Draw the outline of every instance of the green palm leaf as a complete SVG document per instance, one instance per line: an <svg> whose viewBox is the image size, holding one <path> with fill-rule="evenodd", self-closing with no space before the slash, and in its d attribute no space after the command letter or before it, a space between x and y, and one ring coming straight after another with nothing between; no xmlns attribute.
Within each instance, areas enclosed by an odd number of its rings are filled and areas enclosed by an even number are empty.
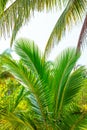
<svg viewBox="0 0 87 130"><path fill-rule="evenodd" d="M15 19L15 25L14 25L11 38L10 45L12 48L12 44L15 39L15 38L17 34L17 33L21 27L23 22L23 18L19 16L19 17Z"/></svg>
<svg viewBox="0 0 87 130"><path fill-rule="evenodd" d="M80 130L84 129L84 124L86 124L87 118L87 113L82 112L78 111L75 113L69 113L69 111L67 111L67 113L65 117L63 118L66 118L62 121L64 121L62 126L62 124L60 124L62 129L63 130L63 129L70 130ZM87 126L86 127L87 129Z"/></svg>
<svg viewBox="0 0 87 130"><path fill-rule="evenodd" d="M32 10L30 4L31 6L30 1L26 0L25 1L21 0L22 1L18 0L17 0L13 2L9 7L4 10L5 11L1 13L0 18L0 24L1 32L0 32L2 36L2 34L6 35L10 33L11 29L13 29L13 26L15 28L14 25L14 24L18 24L16 25L15 26L17 26L16 30L15 30L15 34L20 27L20 23L22 26L23 21L21 21L21 19L26 20L30 15L30 10ZM18 23L16 21L18 18ZM14 36L15 38L16 33ZM21 14L22 12L22 16ZM20 20L19 18L20 16ZM14 31L13 32L14 34Z"/></svg>
<svg viewBox="0 0 87 130"><path fill-rule="evenodd" d="M49 99L50 95L51 97L49 89L47 89L48 85L47 87L46 84L43 78L43 81L41 78L41 81L38 74L37 76L35 72L31 67L31 66L25 64L25 65L20 61L16 63L16 62L5 56L3 56L3 61L5 64L3 65L6 65L5 67L13 74L14 74L14 75L23 85L29 89L29 91L34 95L31 95L29 99L31 103L32 108L32 112L37 114L38 116L39 114L40 119L39 121L46 118L45 115L46 112L47 114L47 108L45 108L49 105L47 104L50 104ZM31 51L32 53L32 48L30 49ZM24 51L24 49L22 54L24 53L25 55ZM8 63L8 64L7 66L6 64ZM33 65L34 67L34 62ZM48 95L49 92L49 97ZM43 119L42 117L43 114ZM33 54L35 54L34 52ZM20 47L19 48L20 50ZM23 55L22 56L23 58ZM29 55L28 56L29 58ZM38 62L38 59L37 60ZM16 70L18 71L15 71Z"/></svg>
<svg viewBox="0 0 87 130"><path fill-rule="evenodd" d="M5 8L7 3L9 0L0 0L0 14L3 12Z"/></svg>
<svg viewBox="0 0 87 130"><path fill-rule="evenodd" d="M24 64L25 65L29 68L30 68L33 74L33 71L35 75L36 73L36 77L40 78L40 79L42 82L44 86L49 85L49 80L51 73L50 68L52 64L50 63L52 62L45 62L45 59L43 59L43 56L40 51L38 47L37 48L37 44L36 46L33 41L25 40L26 39L22 39L18 41L17 41L15 46L15 50L18 55L19 55L21 59ZM47 88L46 91L44 87L44 92L45 90L48 94ZM45 97L48 99L47 97L49 96Z"/></svg>
<svg viewBox="0 0 87 130"><path fill-rule="evenodd" d="M75 96L82 87L86 85L86 81L83 77L83 73L85 72L85 68L83 67L81 67L74 72L73 73L73 74L69 76L71 77L69 77L65 87L66 87L64 98L64 103L65 105L72 100L73 96L74 98Z"/></svg>
<svg viewBox="0 0 87 130"><path fill-rule="evenodd" d="M34 130L35 128L35 127L31 122L31 121L27 124L25 119L23 118L24 117L19 114L17 116L17 113L13 114L15 113L6 113L6 114L2 112L3 113L0 113L2 117L2 119L0 123L1 124L1 128L6 130L10 128L10 130L17 129L17 130L21 129L26 130ZM5 121L5 126L4 124ZM28 121L29 121L29 120L28 119Z"/></svg>
<svg viewBox="0 0 87 130"><path fill-rule="evenodd" d="M38 0L39 1L35 0L34 1L30 0L16 0L9 5L8 8L5 8L6 3L10 0L4 0L6 1L1 0L1 5L0 3L2 10L2 11L0 15L0 33L1 37L3 35L5 36L11 34L11 30L13 30L11 41L11 46L12 44L12 43L15 38L18 31L22 25L23 24L27 21L28 21L32 14L33 16L35 10L36 11L41 11L45 9L46 8L48 10L54 7L54 6L58 6L59 3L61 6L61 2L56 0L50 0L52 1L46 0L47 1L43 0L44 1Z"/></svg>
<svg viewBox="0 0 87 130"><path fill-rule="evenodd" d="M52 43L54 46L54 40L56 37L58 41L60 40L66 29L68 25L70 26L73 21L77 21L79 17L82 17L83 12L86 12L86 8L87 2L86 0L72 0L74 1L68 0L64 1L64 0L33 0L35 1L29 0L16 0L10 4L6 9L5 7L7 2L11 1L9 0L4 0L6 1L1 0L1 11L2 9L0 16L0 33L1 37L3 35L5 36L11 34L11 30L13 30L12 34L11 43L12 46L12 43L15 38L18 31L22 25L28 21L30 17L34 14L35 11L41 11L45 9L49 11L51 9L61 7L64 5L65 8L62 14L56 24L52 32L47 44L45 52L47 53L47 51L52 47Z"/></svg>
<svg viewBox="0 0 87 130"><path fill-rule="evenodd" d="M22 61L27 67L31 69L32 73L34 72L34 74L36 74L37 77L38 75L41 80L45 80L44 81L47 85L49 81L49 78L48 80L50 73L51 75L50 67L52 67L52 63L50 62L46 62L46 61L43 57L43 55L37 46L34 42L26 39L21 39L17 41L15 45L15 50L16 52L20 57Z"/></svg>
<svg viewBox="0 0 87 130"><path fill-rule="evenodd" d="M37 44L36 46L33 41L30 41L25 39L21 39L17 41L15 45L15 50L16 52L20 57L24 64L30 68L31 68L32 72L34 72L39 75L42 75L43 70L42 72L43 67L42 56L42 55L38 47L37 48Z"/></svg>
<svg viewBox="0 0 87 130"><path fill-rule="evenodd" d="M56 115L57 117L57 115L62 108L62 106L63 104L65 91L67 87L67 81L69 76L72 71L73 68L76 63L76 62L80 55L78 55L80 54L76 55L76 51L74 49L70 50L69 49L67 50L61 54L55 62L55 68L54 79L53 83L54 82L53 86L55 86L54 94L54 98L55 102L54 101L55 106L54 104L55 109L54 110Z"/></svg>
<svg viewBox="0 0 87 130"><path fill-rule="evenodd" d="M55 44L58 44L64 34L66 30L72 26L72 24L77 22L79 18L80 19L84 16L81 14L86 14L86 10L87 2L86 0L69 0L66 7L65 8L63 12L56 23L52 32L48 40L45 50L45 55L49 54L48 53Z"/></svg>
<svg viewBox="0 0 87 130"><path fill-rule="evenodd" d="M33 73L25 67L24 67L22 63L17 64L13 61L8 58L4 57L3 56L3 62L5 59L5 61L4 63L8 64L6 67L23 85L28 88L30 92L33 93L33 99L30 95L30 99L32 107L32 111L35 113L39 112L39 116L41 114L42 116L42 112L44 115L44 111L43 109L41 113L41 111L42 107L46 104L44 104L44 100L42 100L43 98L41 95L40 97L41 93L45 90L41 89L41 91L39 90L42 86L41 82L40 81L36 81L38 80L34 77L34 73ZM36 108L35 106L36 103ZM39 94L39 98L38 96ZM44 98L45 100L45 97Z"/></svg>
<svg viewBox="0 0 87 130"><path fill-rule="evenodd" d="M85 122L85 119L86 111L80 111L80 114L73 116L72 113L76 112L76 109L72 111L69 110L69 106L70 106L73 100L77 95L79 92L80 88L87 85L87 81L84 77L85 69L86 71L85 67L81 67L74 71L73 69L77 61L80 56L80 53L76 53L76 49L68 49L58 56L54 62L48 61L45 58L43 61L43 56L40 51L38 47L31 41L23 39L16 41L15 47L16 53L20 56L20 60L18 61L13 60L12 58L5 55L1 55L2 62L4 63L3 66L12 74L13 74L16 79L29 91L28 96L27 94L25 98L28 100L29 109L27 113L18 111L13 113L14 112L11 113L15 121L17 117L19 121L21 124L21 120L24 124L25 128L29 125L35 129L40 129L45 130L43 129L54 130L58 130L56 129L62 130L65 128L68 130L75 128L79 128L78 125L82 122L82 123L81 128L84 124L82 121L84 119ZM20 96L23 91L24 90L21 90L18 97L17 98L16 102L19 103L22 97ZM70 123L67 126L67 122L69 118ZM82 115L85 114L84 116ZM39 121L39 126L38 124Z"/></svg>

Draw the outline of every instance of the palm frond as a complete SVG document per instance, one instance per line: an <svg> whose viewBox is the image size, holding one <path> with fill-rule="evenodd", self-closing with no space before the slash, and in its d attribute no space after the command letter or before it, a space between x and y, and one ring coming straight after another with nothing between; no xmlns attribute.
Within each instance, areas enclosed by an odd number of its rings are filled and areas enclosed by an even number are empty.
<svg viewBox="0 0 87 130"><path fill-rule="evenodd" d="M26 87L30 90L29 91L33 94L33 100L31 96L30 99L32 107L32 111L41 117L42 117L42 119L40 118L41 121L43 119L44 120L46 119L45 115L46 116L45 114L47 113L48 104L50 104L50 102L49 98L51 96L50 93L49 89L46 88L49 87L45 85L44 81L41 80L40 82L40 79L37 77L35 77L36 73L34 76L34 72L32 73L33 72L25 67L27 66L22 65L24 64L20 62L18 63L17 63L9 58L8 57L4 57L3 55L3 59L4 65L10 73L12 73L19 81L20 82ZM49 92L49 96L48 95Z"/></svg>
<svg viewBox="0 0 87 130"><path fill-rule="evenodd" d="M30 8L32 10L30 5L30 1L26 0L25 1L21 0L22 1L19 0L14 1L6 10L5 8L5 11L1 13L0 18L0 25L1 31L0 32L2 36L2 34L6 35L10 33L16 23L15 23L17 18L21 17L19 23L22 23L20 22L22 18L24 20L28 19L28 16L30 16Z"/></svg>
<svg viewBox="0 0 87 130"><path fill-rule="evenodd" d="M66 104L72 100L72 98L76 96L77 93L78 95L78 92L82 87L83 86L87 85L87 81L84 79L83 75L85 71L85 68L83 67L78 68L75 72L72 73L68 79L68 80L65 87L66 87L64 98L64 104Z"/></svg>
<svg viewBox="0 0 87 130"><path fill-rule="evenodd" d="M54 77L54 81L52 82L54 82L53 86L55 86L54 93L54 101L55 99L54 103L54 107L55 109L54 111L56 112L54 112L56 116L57 116L57 115L62 108L64 98L66 87L67 89L67 85L66 84L69 76L72 71L73 68L80 55L79 56L79 52L76 56L76 52L75 49L68 49L62 53L57 59L55 63L55 68L54 66L55 70Z"/></svg>
<svg viewBox="0 0 87 130"><path fill-rule="evenodd" d="M17 97L15 97L15 91L14 94L11 97L9 101L9 105L8 105L8 112L14 112L22 99L23 99L24 96L24 87L20 88L20 91L17 93ZM15 97L15 98L14 98Z"/></svg>
<svg viewBox="0 0 87 130"><path fill-rule="evenodd" d="M20 39L16 42L15 46L15 50L16 52L20 57L22 61L27 67L31 68L32 72L34 72L38 74L38 75L42 75L43 64L41 63L43 63L42 60L42 55L39 49L36 44L32 41L30 41L26 39Z"/></svg>
<svg viewBox="0 0 87 130"><path fill-rule="evenodd" d="M76 49L68 49L58 56L54 62L43 60L43 56L37 46L31 41L24 39L20 39L22 40L17 41L15 45L15 49L16 53L20 56L20 60L16 61L10 57L7 56L2 54L1 56L1 60L3 63L3 67L5 67L7 71L8 71L24 86L26 90L24 94L24 89L21 89L16 99L15 108L18 105L22 98L23 96L28 102L28 109L25 113L25 111L11 111L11 113L8 113L7 118L7 122L8 120L11 124L15 121L14 127L15 126L17 126L19 122L20 126L18 129L22 128L21 127L21 126L25 126L26 130L27 130L27 127L31 129L58 129L60 130L66 128L66 130L72 129L78 127L81 121L87 117L85 117L86 111L80 111L79 112L79 114L72 115L72 113L77 112L79 111L77 111L69 111L69 107L70 106L72 101L75 97L79 91L79 89L83 86L87 85L87 79L84 78L85 70L84 66L76 69L77 70L73 70L74 67L77 61L80 56L80 53L76 53ZM4 118L6 116L3 112L6 114L5 110L1 110ZM70 123L66 126L68 120L69 119ZM14 119L9 118L10 116ZM10 126L8 123L8 127ZM39 121L39 126L38 124Z"/></svg>
<svg viewBox="0 0 87 130"><path fill-rule="evenodd" d="M77 22L79 18L80 20L83 16L83 14L86 14L87 9L86 11L87 1L85 0L69 0L66 7L56 23L54 28L48 40L45 50L45 55L47 55L51 49L55 44L58 44L64 34L68 27L69 28L70 28L72 24Z"/></svg>
<svg viewBox="0 0 87 130"><path fill-rule="evenodd" d="M9 0L0 0L0 15L4 10L5 8L8 1Z"/></svg>
<svg viewBox="0 0 87 130"><path fill-rule="evenodd" d="M12 113L2 113L4 112L0 113L2 117L1 120L0 125L1 123L1 127L0 128L7 130L6 129L14 130L12 129L17 129L30 130L34 130L35 126L31 123L32 122L26 123L26 121L23 117L23 116L20 115L22 114ZM5 122L5 126L4 124Z"/></svg>
<svg viewBox="0 0 87 130"><path fill-rule="evenodd" d="M29 91L25 92L25 87L24 89L23 85L19 92L15 100L14 107L13 105L14 109L15 109L24 97L28 94L29 94Z"/></svg>
<svg viewBox="0 0 87 130"><path fill-rule="evenodd" d="M51 47L52 39L56 39L54 37L58 38L58 40L60 40L63 33L66 29L67 24L69 24L70 26L71 21L75 20L76 21L81 14L85 9L87 2L86 4L86 0L77 0L69 1L67 0L66 2L63 0L50 0L52 1L46 0L47 1L43 0L44 1L38 0L39 1L33 0L35 1L27 0L16 0L10 4L11 5L7 8L5 8L6 3L10 0L4 0L6 1L1 0L1 6L3 7L3 11L1 11L0 18L0 33L1 37L3 35L5 36L11 34L11 30L13 30L11 41L11 46L12 44L12 43L15 38L17 33L20 28L25 22L29 20L29 19L34 13L34 11L41 11L45 9L47 10L51 9L55 7L60 7L64 4L65 6L67 2L67 5L63 13L56 24L54 28L54 30L51 35L48 41L46 52L48 50L48 46ZM62 26L62 27L59 26L63 25Z"/></svg>
<svg viewBox="0 0 87 130"><path fill-rule="evenodd" d="M84 119L80 125L80 129L85 130L87 129L87 122L86 124L87 120L87 117L85 115L85 121Z"/></svg>
<svg viewBox="0 0 87 130"><path fill-rule="evenodd" d="M23 19L20 15L19 17L15 19L15 23L12 31L12 34L10 42L10 47L12 47L13 41L14 41L17 34L17 33L21 27L23 22Z"/></svg>
<svg viewBox="0 0 87 130"><path fill-rule="evenodd" d="M18 31L22 25L23 24L27 21L29 20L30 16L34 14L34 11L41 11L45 9L46 8L48 10L53 8L54 6L59 7L58 4L62 5L61 4L61 1L60 0L56 1L58 0L50 0L52 1L46 0L47 1L43 0L44 1L38 0L39 1L35 0L34 1L30 0L14 0L16 1L12 2L8 8L4 8L4 9L0 15L0 36L4 35L5 36L9 35L10 33L11 35L11 30L13 30L13 32L11 42L11 46L12 44L12 43L15 38ZM6 0L5 0L6 2L8 1ZM2 3L1 5L3 5Z"/></svg>
<svg viewBox="0 0 87 130"><path fill-rule="evenodd" d="M71 130L75 130L73 129L80 130L80 129L83 130L81 129L87 128L86 124L87 118L87 113L81 112L79 111L75 113L70 113L68 110L66 115L65 113L66 116L63 117L63 123L62 124L60 123L62 129ZM84 126L85 124L85 127Z"/></svg>
<svg viewBox="0 0 87 130"><path fill-rule="evenodd" d="M26 39L20 39L16 42L15 46L15 50L16 52L20 57L21 59L25 66L26 64L27 68L31 69L32 73L34 72L35 75L36 73L36 77L38 77L46 83L44 84L48 84L49 80L49 75L51 74L51 70L50 69L52 66L52 62L46 62L46 59L43 59L43 55L37 46L34 42Z"/></svg>

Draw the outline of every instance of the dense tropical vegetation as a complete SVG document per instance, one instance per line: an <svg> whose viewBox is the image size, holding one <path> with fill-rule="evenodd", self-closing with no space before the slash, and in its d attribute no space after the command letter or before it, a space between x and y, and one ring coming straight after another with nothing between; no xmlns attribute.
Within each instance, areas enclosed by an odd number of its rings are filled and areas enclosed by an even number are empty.
<svg viewBox="0 0 87 130"><path fill-rule="evenodd" d="M7 95L10 96L16 97L14 99L10 98L12 104L8 103L8 107L5 107L1 108L0 117L0 126L2 130L4 129L17 130L23 129L24 130L57 130L78 130L87 129L87 108L86 101L83 103L81 99L81 90L87 86L86 71L86 67L82 66L74 70L74 66L75 66L78 59L79 59L80 55L79 53L76 53L76 49L67 49L62 52L53 62L46 59L44 59L44 56L34 42L25 39L21 39L16 42L15 46L15 50L18 55L19 55L20 59L19 61L15 60L11 57L9 57L5 55L1 55L1 59L3 64L4 69L12 74L24 87L22 87L22 85L20 90L20 85L16 85L18 90L14 91L14 96L10 93ZM23 110L20 103L23 98L27 99L26 106ZM23 94L25 90L28 94ZM12 107L9 111L9 105Z"/></svg>
<svg viewBox="0 0 87 130"><path fill-rule="evenodd" d="M44 53L41 52L38 47L34 42L27 39L22 39L18 40L15 44L15 51L19 57L19 60L15 60L7 50L2 54L0 56L0 130L87 130L87 87L86 89L87 83L87 71L86 67L82 66L76 67L77 62L81 55L79 50L83 44L83 40L87 33L87 0L0 0L0 36L4 35L5 37L10 34L12 35L11 40L11 47L15 38L17 33L23 24L25 24L34 14L36 10L40 12L44 10L48 11L56 8L62 10L60 17L55 25L46 45ZM51 48L56 44L58 44L67 29L72 28L70 27L82 18L84 22L82 28L77 45L77 48L69 48L65 50L53 61L48 61L47 56Z"/></svg>
<svg viewBox="0 0 87 130"><path fill-rule="evenodd" d="M6 129L10 130L11 128L11 130L15 129L19 130L17 129L21 130L21 124L19 127L20 118L19 120L18 118L19 122L18 120L17 122L17 115L21 113L21 111L27 113L29 108L28 109L28 104L27 95L30 93L26 90L25 89L25 88L17 82L12 75L5 71L3 71L0 75L0 130L8 130ZM24 128L25 129L23 125L22 128ZM13 123L14 121L14 125Z"/></svg>

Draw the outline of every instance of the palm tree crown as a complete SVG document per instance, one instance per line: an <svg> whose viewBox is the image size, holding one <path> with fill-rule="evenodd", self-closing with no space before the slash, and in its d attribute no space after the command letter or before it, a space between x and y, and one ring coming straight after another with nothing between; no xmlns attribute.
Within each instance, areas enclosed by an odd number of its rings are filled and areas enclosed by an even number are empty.
<svg viewBox="0 0 87 130"><path fill-rule="evenodd" d="M37 46L38 45L35 45L33 41L30 41L25 39L21 39L17 41L15 45L15 49L16 53L20 56L20 60L18 61L13 60L10 56L9 58L6 56L1 56L4 64L5 69L15 76L15 77L20 83L24 85L24 86L29 92L28 98L29 106L29 110L27 114L23 112L23 113L20 114L23 116L16 116L16 114L14 111L12 118L13 118L21 124L26 126L27 128L26 130L56 130L70 130L79 129L79 130L84 126L87 119L86 111L84 108L83 112L80 108L77 109L73 107L72 106L71 108L73 99L76 97L80 89L85 85L87 85L87 81L83 76L85 72L86 69L84 67L80 67L74 71L73 69L80 55L78 52L76 55L76 50L74 49L67 49L60 54L54 61L55 62L48 61L44 58L44 54L42 54Z"/></svg>

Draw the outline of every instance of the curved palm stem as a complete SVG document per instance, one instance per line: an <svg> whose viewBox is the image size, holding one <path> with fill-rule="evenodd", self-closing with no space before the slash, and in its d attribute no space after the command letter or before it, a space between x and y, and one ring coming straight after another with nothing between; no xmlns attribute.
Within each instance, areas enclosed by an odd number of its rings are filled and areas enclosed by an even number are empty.
<svg viewBox="0 0 87 130"><path fill-rule="evenodd" d="M86 36L87 31L86 33L87 29L87 13L83 24L79 38L77 46L77 51L80 51L82 44L83 46L83 39L85 34Z"/></svg>

